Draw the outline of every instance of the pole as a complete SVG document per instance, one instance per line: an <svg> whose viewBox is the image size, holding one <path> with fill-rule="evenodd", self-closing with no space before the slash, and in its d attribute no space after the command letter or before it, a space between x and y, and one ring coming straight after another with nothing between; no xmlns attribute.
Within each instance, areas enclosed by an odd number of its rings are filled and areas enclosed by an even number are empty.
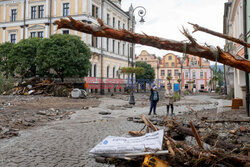
<svg viewBox="0 0 250 167"><path fill-rule="evenodd" d="M243 31L244 35L244 41L247 42L247 0L244 0L243 3L243 23L244 31L243 29L244 33ZM249 97L250 93L249 95L249 73L247 72L245 72L246 84L246 110L248 118L249 116L249 99L250 101ZM248 59L248 50L246 46L244 46L244 55L245 59Z"/></svg>
<svg viewBox="0 0 250 167"><path fill-rule="evenodd" d="M133 73L131 73L131 92L130 97L129 104L134 105L135 105L135 101L133 91L134 86L133 81ZM134 65L134 59L133 61L135 44L133 42L132 47L132 59L131 66L133 69ZM134 28L135 22L134 17L132 14L132 32L134 32ZM133 12L134 14L134 9Z"/></svg>
<svg viewBox="0 0 250 167"><path fill-rule="evenodd" d="M100 93L102 95L104 95L104 90L103 75L103 37L101 37L101 78ZM101 18L103 21L103 12L104 4L104 0L102 0L101 13Z"/></svg>

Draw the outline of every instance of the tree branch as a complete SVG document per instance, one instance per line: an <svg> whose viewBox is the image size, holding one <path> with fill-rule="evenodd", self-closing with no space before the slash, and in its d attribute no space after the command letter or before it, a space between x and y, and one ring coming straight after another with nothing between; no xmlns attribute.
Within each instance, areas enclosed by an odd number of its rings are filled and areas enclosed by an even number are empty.
<svg viewBox="0 0 250 167"><path fill-rule="evenodd" d="M202 27L197 24L195 24L188 22L189 24L193 25L194 30L193 33L197 31L200 31L211 34L212 35L226 39L242 45L246 47L250 48L250 44L245 42L245 41L229 36L221 33L210 30L204 27Z"/></svg>
<svg viewBox="0 0 250 167"><path fill-rule="evenodd" d="M247 60L239 56L228 53L227 52L219 51L215 48L205 47L200 48L200 47L195 46L191 43L187 43L166 39L161 38L153 36L148 36L136 33L130 32L126 30L118 30L110 28L104 25L99 18L97 22L102 23L100 26L91 24L87 24L80 21L77 21L68 15L69 19L64 19L56 20L54 23L58 25L58 29L65 28L74 30L94 35L94 36L101 37L113 38L114 39L126 41L131 43L135 43L143 45L151 46L159 49L170 50L182 53L184 49L182 48L186 47L186 53L207 59L213 61L219 60L217 61L221 63L250 73L250 61Z"/></svg>

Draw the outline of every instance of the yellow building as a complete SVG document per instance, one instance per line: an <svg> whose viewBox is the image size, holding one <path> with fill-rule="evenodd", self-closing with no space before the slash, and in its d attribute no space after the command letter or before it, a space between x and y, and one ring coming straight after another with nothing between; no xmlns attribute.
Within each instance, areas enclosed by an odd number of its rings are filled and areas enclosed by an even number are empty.
<svg viewBox="0 0 250 167"><path fill-rule="evenodd" d="M101 18L107 26L110 26L117 29L121 29L132 30L132 24L133 12L125 12L121 8L121 0L0 0L0 43L9 42L16 43L23 39L34 37L46 38L54 34L70 34L79 36L90 48L93 54L91 59L92 67L88 77L95 77L97 82L97 78L124 78L127 76L120 76L119 68L128 66L128 62L131 62L132 58L131 54L132 44L122 41L98 37L94 37L91 35L71 30L63 29L58 30L54 22L54 21L69 15L73 17L74 19L91 24L98 24L97 18ZM133 8L129 10L133 11Z"/></svg>

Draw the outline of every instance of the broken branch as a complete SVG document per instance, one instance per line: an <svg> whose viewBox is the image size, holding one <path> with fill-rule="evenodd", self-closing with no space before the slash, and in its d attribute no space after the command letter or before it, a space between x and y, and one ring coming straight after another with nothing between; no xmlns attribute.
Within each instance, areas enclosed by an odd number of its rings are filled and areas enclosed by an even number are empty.
<svg viewBox="0 0 250 167"><path fill-rule="evenodd" d="M70 20L64 19L56 20L54 23L58 25L58 29L65 28L74 30L94 35L94 36L101 37L113 38L114 39L126 41L131 43L135 43L150 46L155 47L160 49L176 51L182 53L185 46L186 53L200 57L205 58L212 61L217 61L223 64L245 71L250 73L250 61L247 60L239 56L235 55L225 52L221 52L214 48L208 47L204 47L202 48L194 46L192 43L187 43L171 40L161 38L153 36L148 36L136 33L130 32L126 30L118 30L107 27L104 25L99 26L97 25L82 23L84 22L74 20L72 17L68 16Z"/></svg>

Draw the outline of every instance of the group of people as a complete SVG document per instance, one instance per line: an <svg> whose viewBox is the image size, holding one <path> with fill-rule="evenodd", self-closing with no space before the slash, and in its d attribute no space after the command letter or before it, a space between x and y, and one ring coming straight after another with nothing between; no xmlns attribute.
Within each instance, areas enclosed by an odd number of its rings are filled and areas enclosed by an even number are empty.
<svg viewBox="0 0 250 167"><path fill-rule="evenodd" d="M167 114L166 114L168 117L169 113L169 108L171 108L171 115L173 115L174 110L173 101L174 103L173 91L170 84L169 86L168 84L165 94L165 95ZM156 115L157 115L156 112L156 107L159 100L159 94L157 90L157 86L153 86L151 89L150 100L151 104L150 105L150 110L148 115L151 115L153 109L153 114Z"/></svg>

